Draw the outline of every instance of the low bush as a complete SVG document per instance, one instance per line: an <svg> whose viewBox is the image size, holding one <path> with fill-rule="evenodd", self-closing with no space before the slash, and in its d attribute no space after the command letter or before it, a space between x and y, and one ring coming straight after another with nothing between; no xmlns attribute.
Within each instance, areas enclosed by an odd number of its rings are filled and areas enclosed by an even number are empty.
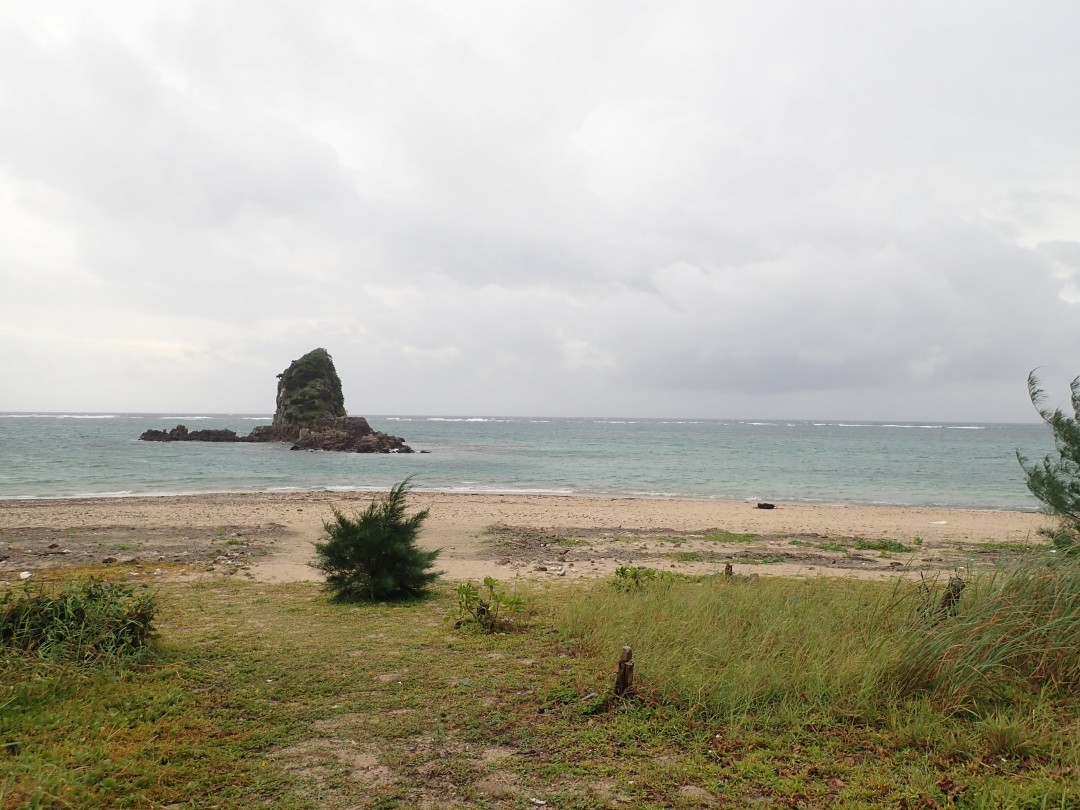
<svg viewBox="0 0 1080 810"><path fill-rule="evenodd" d="M525 603L521 595L507 593L495 578L488 576L483 579L483 590L479 589L470 582L462 583L457 590L458 601L457 620L458 625L469 622L475 622L487 632L496 632L509 629L511 625L510 614L518 613L524 609Z"/></svg>
<svg viewBox="0 0 1080 810"><path fill-rule="evenodd" d="M0 644L6 653L13 651L46 659L84 664L101 662L112 659L138 657L147 651L154 631L153 624L157 608L156 595L143 586L132 586L89 579L67 584L54 594L27 588L20 593L7 592L0 601Z"/></svg>
<svg viewBox="0 0 1080 810"><path fill-rule="evenodd" d="M328 536L325 542L316 544L316 560L311 564L326 575L326 589L332 593L335 601L392 601L422 596L442 572L431 571L440 550L425 551L416 544L420 529L429 514L427 508L406 516L406 501L410 483L408 479L392 487L387 496L374 499L365 510L352 518L334 509L334 520L324 524Z"/></svg>

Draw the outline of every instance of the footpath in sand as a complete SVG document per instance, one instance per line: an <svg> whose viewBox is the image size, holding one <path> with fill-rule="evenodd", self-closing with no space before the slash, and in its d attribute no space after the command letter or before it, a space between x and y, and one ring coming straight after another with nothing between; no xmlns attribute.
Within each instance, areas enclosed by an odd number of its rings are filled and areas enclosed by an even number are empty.
<svg viewBox="0 0 1080 810"><path fill-rule="evenodd" d="M983 567L1044 541L1037 531L1050 523L1046 515L1024 512L783 503L768 511L740 501L575 496L413 493L409 497L410 509L431 508L419 540L425 548L443 548L437 564L450 579L592 577L609 574L620 565L645 566L688 573L709 573L731 563L737 574L886 578L899 572L935 574L969 566ZM57 566L135 564L151 574L234 575L275 582L319 579L309 564L334 507L347 513L363 509L373 496L365 493L298 493L220 494L185 496L0 501L0 581L16 582L20 573Z"/></svg>

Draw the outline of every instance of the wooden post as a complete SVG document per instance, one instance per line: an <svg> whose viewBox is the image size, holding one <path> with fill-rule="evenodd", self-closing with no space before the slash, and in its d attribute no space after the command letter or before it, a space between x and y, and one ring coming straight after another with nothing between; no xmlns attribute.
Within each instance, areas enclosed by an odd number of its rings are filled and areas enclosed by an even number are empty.
<svg viewBox="0 0 1080 810"><path fill-rule="evenodd" d="M615 686L615 696L622 696L633 691L633 675L634 665L632 648L629 646L624 646L619 659L617 676Z"/></svg>
<svg viewBox="0 0 1080 810"><path fill-rule="evenodd" d="M938 616L951 616L955 614L958 601L966 583L961 577L954 576L951 577L939 603L937 610Z"/></svg>

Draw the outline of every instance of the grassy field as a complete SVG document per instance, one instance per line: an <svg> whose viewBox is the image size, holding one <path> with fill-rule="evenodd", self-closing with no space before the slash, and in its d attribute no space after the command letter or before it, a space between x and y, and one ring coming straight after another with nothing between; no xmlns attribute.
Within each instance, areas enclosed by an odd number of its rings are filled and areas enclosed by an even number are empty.
<svg viewBox="0 0 1080 810"><path fill-rule="evenodd" d="M227 578L159 584L155 655L143 663L80 669L6 654L0 658L0 808L340 808L865 807L1080 808L1080 711L1076 697L1077 618L1066 591L1029 571L1026 592L990 575L968 585L956 617L926 617L939 595L906 586L823 580L659 577L617 589L609 582L522 588L528 606L511 631L495 635L455 621L456 591L446 583L424 602L380 606L331 604L314 584L273 585ZM1028 632L1026 646L980 653L966 641L1013 616L1008 638ZM616 661L624 643L635 647L637 696L621 700L611 696ZM1014 608L1026 598L1047 616Z"/></svg>

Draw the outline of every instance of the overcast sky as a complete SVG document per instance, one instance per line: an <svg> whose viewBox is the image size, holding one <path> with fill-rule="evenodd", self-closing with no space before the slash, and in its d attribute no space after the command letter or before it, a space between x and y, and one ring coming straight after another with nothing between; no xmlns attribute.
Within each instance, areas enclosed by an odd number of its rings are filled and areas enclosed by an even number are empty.
<svg viewBox="0 0 1080 810"><path fill-rule="evenodd" d="M270 412L278 372L319 345L334 355L351 414L652 416L1024 421L1035 419L1023 383L1036 366L1055 405L1080 369L1080 9L1076 2L825 1L385 2L11 2L0 7L0 411Z"/></svg>

